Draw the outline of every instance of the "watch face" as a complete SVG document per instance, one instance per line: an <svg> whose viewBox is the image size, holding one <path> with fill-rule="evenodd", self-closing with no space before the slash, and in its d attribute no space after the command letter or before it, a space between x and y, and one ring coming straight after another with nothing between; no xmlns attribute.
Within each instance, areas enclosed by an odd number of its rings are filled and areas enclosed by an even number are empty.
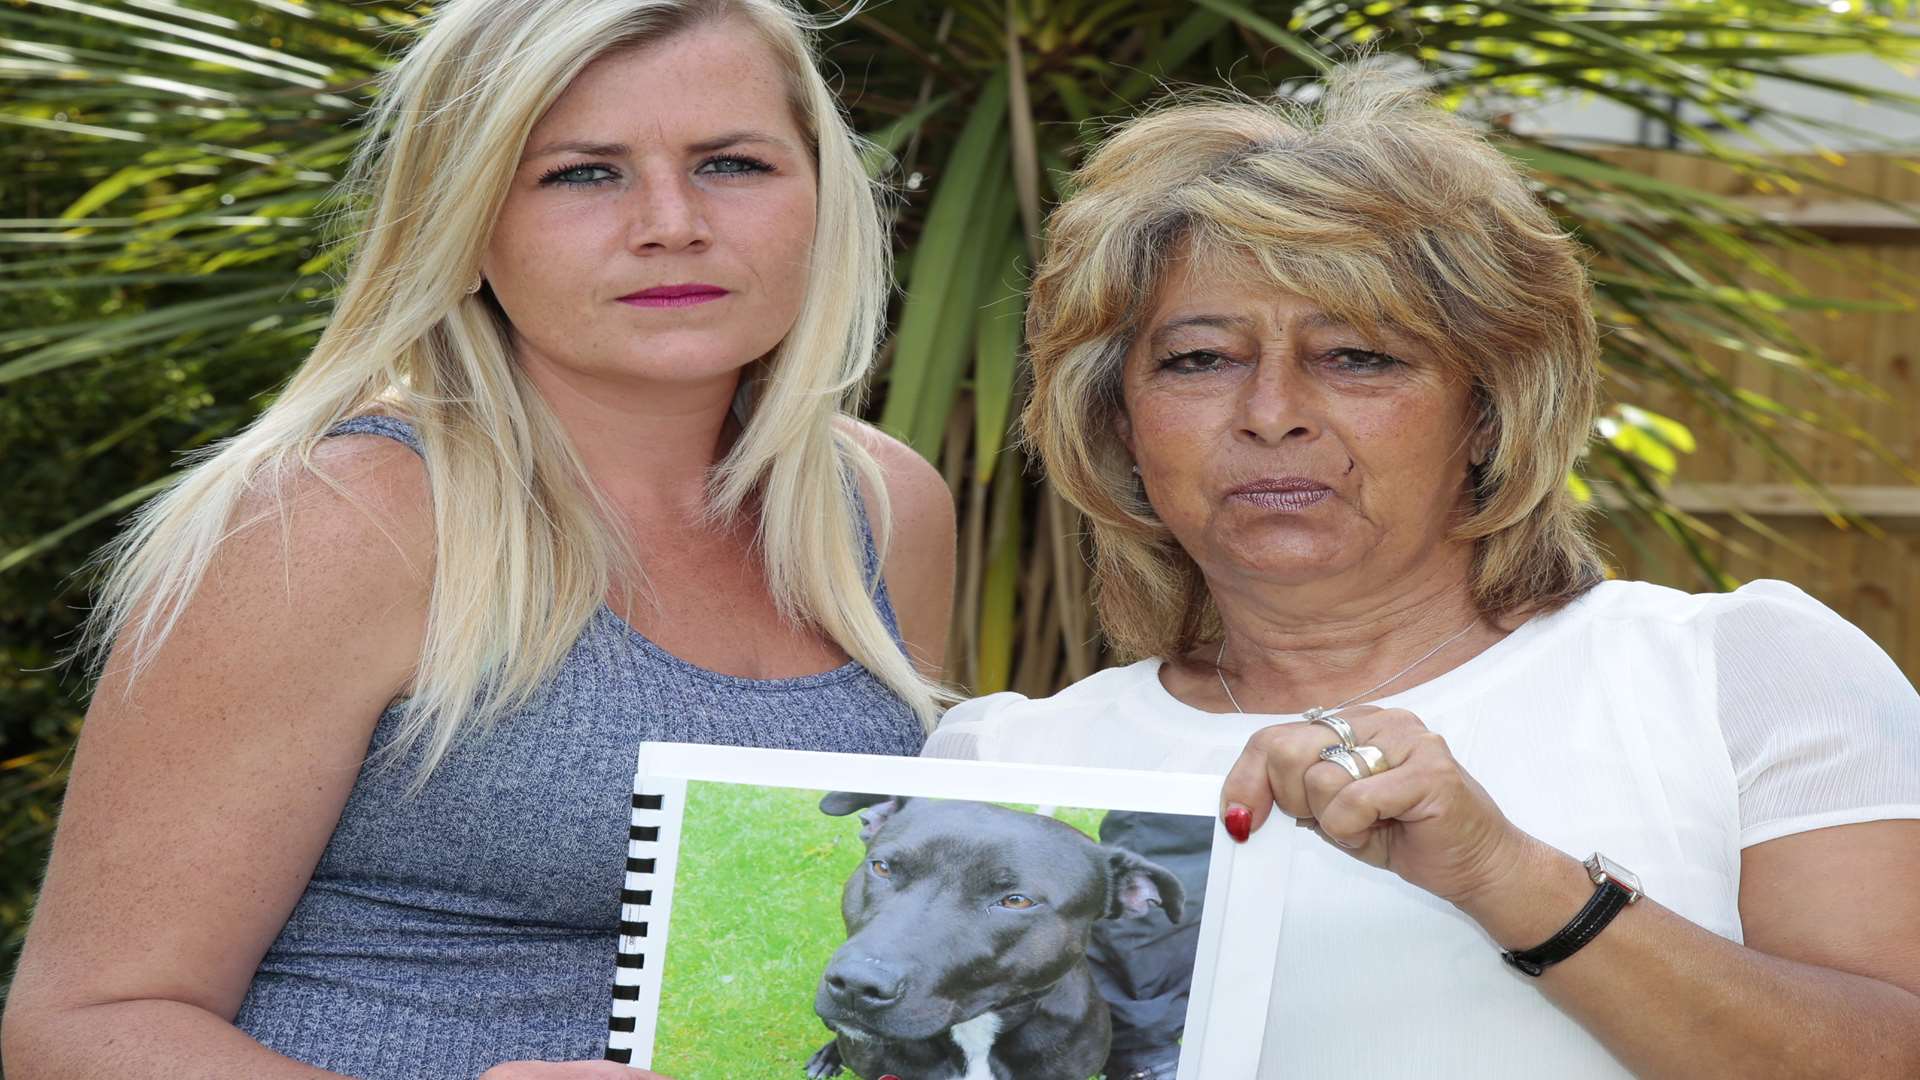
<svg viewBox="0 0 1920 1080"><path fill-rule="evenodd" d="M1595 852L1585 863L1590 876L1597 886L1612 881L1624 887L1633 895L1630 900L1637 900L1642 893L1640 880L1634 873L1600 853Z"/></svg>

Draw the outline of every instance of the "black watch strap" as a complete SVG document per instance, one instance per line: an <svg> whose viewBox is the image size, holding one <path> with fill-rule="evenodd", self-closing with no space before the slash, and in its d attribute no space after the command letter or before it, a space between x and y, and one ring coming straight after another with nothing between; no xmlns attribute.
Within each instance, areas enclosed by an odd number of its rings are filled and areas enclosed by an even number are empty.
<svg viewBox="0 0 1920 1080"><path fill-rule="evenodd" d="M1610 880L1597 886L1593 895L1576 916L1554 936L1534 948L1519 951L1503 950L1501 954L1503 960L1526 975L1537 977L1548 967L1569 957L1592 940L1621 911L1637 898L1637 894L1619 882Z"/></svg>

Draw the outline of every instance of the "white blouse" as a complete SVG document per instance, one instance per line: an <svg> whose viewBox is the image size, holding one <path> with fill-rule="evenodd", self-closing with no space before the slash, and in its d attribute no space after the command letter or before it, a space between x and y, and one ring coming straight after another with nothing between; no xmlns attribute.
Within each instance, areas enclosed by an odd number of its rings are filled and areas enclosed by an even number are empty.
<svg viewBox="0 0 1920 1080"><path fill-rule="evenodd" d="M1800 831L1873 820L1920 817L1920 696L1885 653L1856 628L1791 584L1760 580L1729 594L1692 595L1645 583L1609 580L1558 612L1534 618L1477 656L1426 683L1372 703L1409 710L1446 738L1453 754L1519 828L1579 859L1598 850L1638 874L1649 897L1717 934L1740 942L1740 849ZM1617 1078L1630 1075L1604 1048L1503 962L1485 932L1449 904L1323 844L1298 844L1281 925L1261 1077ZM1212 714L1182 703L1163 688L1157 658L1097 673L1047 699L997 693L953 707L923 752L930 756L1225 774L1254 730L1299 716Z"/></svg>

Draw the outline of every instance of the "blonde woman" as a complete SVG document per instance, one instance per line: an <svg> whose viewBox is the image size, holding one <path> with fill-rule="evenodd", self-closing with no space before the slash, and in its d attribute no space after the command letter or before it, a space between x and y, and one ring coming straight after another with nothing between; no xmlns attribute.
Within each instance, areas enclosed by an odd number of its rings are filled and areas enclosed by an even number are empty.
<svg viewBox="0 0 1920 1080"><path fill-rule="evenodd" d="M1407 90L1347 75L1310 111L1242 101L1176 105L1125 126L1094 153L1052 221L1028 319L1035 391L1024 421L1055 485L1092 518L1104 630L1136 664L1099 673L1044 701L997 694L949 712L928 753L1222 773L1226 832L1311 824L1284 895L1262 1077L1920 1077L1920 697L1884 653L1826 607L1780 581L1702 597L1604 576L1564 480L1587 438L1597 391L1597 334L1578 253L1503 156ZM1178 948L1110 948L1112 986L1174 995ZM1171 1076L1178 1026L1160 1015L1159 1046L1116 1038L1109 1078Z"/></svg>
<svg viewBox="0 0 1920 1080"><path fill-rule="evenodd" d="M815 68L799 13L777 0L449 0L384 86L357 179L365 216L332 326L255 426L207 458L141 516L117 550L95 629L109 656L81 739L54 853L5 1018L5 1065L13 1077L559 1077L633 1074L604 1061L635 744L648 738L910 755L934 712L952 572L952 508L938 475L907 450L843 415L872 362L888 281L883 223L852 137Z"/></svg>

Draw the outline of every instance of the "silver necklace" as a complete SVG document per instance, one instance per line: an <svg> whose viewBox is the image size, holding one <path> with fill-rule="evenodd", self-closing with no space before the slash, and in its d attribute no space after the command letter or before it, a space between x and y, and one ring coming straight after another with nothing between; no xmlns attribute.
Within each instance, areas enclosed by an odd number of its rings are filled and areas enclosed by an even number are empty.
<svg viewBox="0 0 1920 1080"><path fill-rule="evenodd" d="M1477 615L1474 620L1444 640L1404 668L1374 686L1332 706L1310 708L1302 715L1304 720L1309 722L1358 702L1409 673L1427 660L1464 635L1480 621ZM1222 642L1214 663L1220 683L1235 711L1244 715L1245 711L1238 703L1225 676L1221 663L1227 642L1227 636L1223 629Z"/></svg>

